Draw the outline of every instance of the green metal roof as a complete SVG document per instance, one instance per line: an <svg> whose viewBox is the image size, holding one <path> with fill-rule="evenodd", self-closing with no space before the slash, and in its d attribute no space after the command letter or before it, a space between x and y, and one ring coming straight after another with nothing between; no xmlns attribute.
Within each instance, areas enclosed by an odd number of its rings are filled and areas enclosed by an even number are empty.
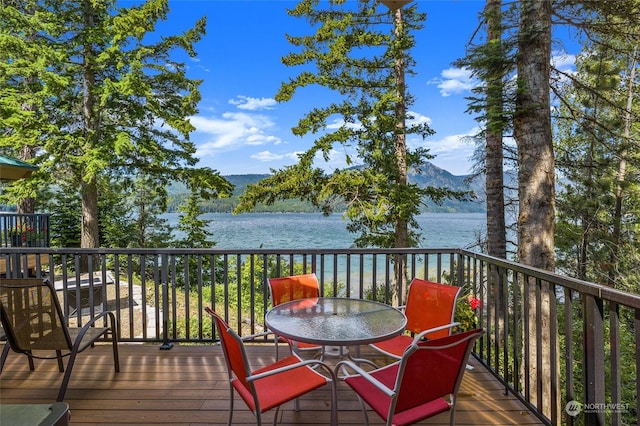
<svg viewBox="0 0 640 426"><path fill-rule="evenodd" d="M34 165L12 157L4 155L0 155L0 180L15 180L27 177L29 177L34 170L38 170L38 166Z"/></svg>

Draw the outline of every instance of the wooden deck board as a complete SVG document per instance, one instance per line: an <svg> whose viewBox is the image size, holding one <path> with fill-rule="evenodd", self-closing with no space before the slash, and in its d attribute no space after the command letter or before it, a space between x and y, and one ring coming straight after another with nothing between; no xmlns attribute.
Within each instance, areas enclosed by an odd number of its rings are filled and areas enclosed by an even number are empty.
<svg viewBox="0 0 640 426"><path fill-rule="evenodd" d="M226 376L226 367L219 347L212 345L177 345L171 350L161 350L155 345L120 344L121 373L114 373L110 345L99 345L78 355L65 400L70 405L72 425L124 425L143 424L166 425L216 425L228 423L229 392ZM475 370L466 372L459 396L456 413L456 425L541 425L540 421L512 396L504 395L504 389L484 368L472 360ZM29 371L26 356L10 353L0 377L0 402L5 404L26 403L48 403L55 400L62 377L54 360L36 360L36 371ZM283 405L280 414L280 425L329 425L330 407L330 392L328 387L314 391L300 399L301 411L295 412L291 403ZM339 425L362 425L364 421L357 399L347 386L340 382L338 386ZM254 367L273 362L274 352L272 345L249 345L248 352ZM254 425L255 418L236 394L233 425ZM445 413L419 424L430 425L448 424L449 415ZM274 409L262 416L265 424L273 422ZM377 416L371 412L369 419L372 425L383 424ZM366 349L361 353L369 357L375 355Z"/></svg>

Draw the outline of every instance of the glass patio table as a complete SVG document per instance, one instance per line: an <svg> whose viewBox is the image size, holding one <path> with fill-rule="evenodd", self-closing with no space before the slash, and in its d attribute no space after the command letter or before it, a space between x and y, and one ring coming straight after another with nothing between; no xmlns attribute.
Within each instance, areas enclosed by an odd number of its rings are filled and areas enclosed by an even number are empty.
<svg viewBox="0 0 640 426"><path fill-rule="evenodd" d="M406 318L404 314L394 307L374 301L350 298L319 297L315 298L294 300L280 304L272 308L266 313L265 320L267 327L276 334L297 341L327 346L343 346L362 345L384 340L399 335L404 331L406 324Z"/></svg>

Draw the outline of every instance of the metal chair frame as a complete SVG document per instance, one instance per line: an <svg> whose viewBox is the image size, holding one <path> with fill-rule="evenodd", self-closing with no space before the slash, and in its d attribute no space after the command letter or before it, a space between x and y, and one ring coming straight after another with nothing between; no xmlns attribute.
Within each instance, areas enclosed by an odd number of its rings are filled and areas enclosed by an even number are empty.
<svg viewBox="0 0 640 426"><path fill-rule="evenodd" d="M77 354L94 345L96 341L110 337L112 343L115 372L120 372L116 320L113 312L103 312L91 318L81 327L69 327L62 312L55 290L47 280L35 278L0 278L0 318L7 341L0 359L0 372L10 349L28 357L30 371L35 370L33 359L57 359L60 372L65 373L57 398L58 403L63 401ZM33 351L55 351L55 356L45 356L35 355ZM99 319L109 320L109 326L96 327ZM69 357L65 371L63 357Z"/></svg>
<svg viewBox="0 0 640 426"><path fill-rule="evenodd" d="M406 304L399 307L407 317L406 333L384 341L370 344L372 348L394 359L400 359L408 346L412 343L414 336L421 333L425 339L433 339L450 335L454 327L461 324L454 322L456 303L462 289L460 287L414 278L409 286Z"/></svg>
<svg viewBox="0 0 640 426"><path fill-rule="evenodd" d="M388 425L404 426L413 424L447 411L450 412L450 426L455 425L455 410L458 392L465 372L467 362L476 340L485 333L483 329L476 329L433 340L423 340L428 331L416 336L399 361L369 372L365 371L355 363L349 360L341 361L335 366L335 371L352 371L356 374L347 375L344 380L357 394L367 426L369 422L366 405L370 406Z"/></svg>
<svg viewBox="0 0 640 426"><path fill-rule="evenodd" d="M230 401L228 425L232 424L234 408L234 394L237 392L256 417L257 425L262 425L262 414L275 407L274 426L276 423L281 405L290 401L295 401L301 396L327 384L331 385L331 423L337 425L337 412L336 379L332 369L325 363L316 359L303 360L295 353L266 366L255 370L251 369L246 352L243 339L227 325L226 321L210 308L206 306L205 311L212 317L219 334L220 341L228 371L230 392ZM328 377L318 372L320 368L328 372ZM293 406L298 411L298 404Z"/></svg>
<svg viewBox="0 0 640 426"><path fill-rule="evenodd" d="M316 298L320 296L319 282L315 273L269 278L268 281L272 306L276 306L282 303L303 298ZM279 342L288 343L293 351L299 354L306 352L317 352L322 361L325 349L322 346L289 340L277 335L275 340L276 360L279 356Z"/></svg>

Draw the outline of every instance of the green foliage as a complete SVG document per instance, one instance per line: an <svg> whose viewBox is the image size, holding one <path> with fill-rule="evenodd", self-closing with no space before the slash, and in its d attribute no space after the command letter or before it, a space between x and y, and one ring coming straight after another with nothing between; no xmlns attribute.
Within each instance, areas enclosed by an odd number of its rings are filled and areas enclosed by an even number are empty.
<svg viewBox="0 0 640 426"><path fill-rule="evenodd" d="M184 236L181 240L175 240L175 246L180 247L203 248L215 246L215 242L208 239L212 234L207 228L207 221L198 218L202 213L200 206L201 198L197 193L192 193L186 204L182 205L179 210L182 214L179 220L178 230L182 232Z"/></svg>
<svg viewBox="0 0 640 426"><path fill-rule="evenodd" d="M408 108L412 103L411 96L400 89L395 67L402 60L405 73L411 74L412 59L407 52L414 46L413 32L420 29L425 16L417 12L414 4L404 8L398 36L394 36L393 14L376 2L362 1L355 4L342 1L332 1L322 7L315 1L305 0L289 11L290 15L306 19L317 32L307 36L288 36L288 41L299 50L283 58L283 64L290 66L306 66L299 75L282 85L275 99L286 102L298 91L311 85L319 85L335 92L335 101L323 107L315 108L302 117L292 131L297 135L315 134L316 138L312 147L301 155L297 164L275 171L273 175L247 187L234 212L253 211L261 202L270 205L281 199L301 199L326 214L341 210L349 220L348 230L358 235L354 241L357 246L395 247L399 235L406 235L406 246L414 246L419 239L418 228L414 218L427 198L439 203L449 197L463 197L462 193L447 189L406 184L405 172L419 170L431 156L424 148L409 150L397 141L399 136L414 135L425 138L433 133L426 123L412 121L410 116L396 117L397 108ZM315 163L329 160L333 150L346 152L348 167L327 173ZM400 119L403 129L398 129ZM405 223L410 232L403 229Z"/></svg>
<svg viewBox="0 0 640 426"><path fill-rule="evenodd" d="M629 68L631 46L623 42L614 49L609 46L595 45L577 59L577 72L564 88L562 93L565 101L559 111L564 120L559 122L555 146L559 173L564 178L557 202L557 251L558 266L566 273L579 278L631 291L638 291L638 270L640 263L640 252L636 243L640 234L637 224L640 210L636 195L640 192L638 177L640 170L640 152L634 142L639 126L622 107L628 103L630 94L637 92L636 70ZM637 112L637 105L633 107L629 114ZM609 39L610 44L618 43Z"/></svg>
<svg viewBox="0 0 640 426"><path fill-rule="evenodd" d="M137 237L138 223L129 206L128 197L122 195L128 195L127 186L121 183L112 180L110 183L105 182L101 185L100 208L100 239L104 247L126 247L135 246L135 242L141 239Z"/></svg>
<svg viewBox="0 0 640 426"><path fill-rule="evenodd" d="M215 172L206 168L196 169L195 145L188 138L193 128L188 119L197 112L200 81L188 79L182 58L195 56L194 45L204 35L206 20L202 18L180 35L167 36L150 43L146 35L154 31L158 22L166 19L169 8L168 0L148 0L130 7L117 8L115 2L68 1L64 2L3 2L0 6L1 38L8 48L2 50L0 84L3 94L1 109L6 112L0 118L0 146L17 150L27 147L37 154L34 162L41 167L33 181L15 184L19 186L37 184L41 186L52 183L82 190L82 243L98 243L98 228L107 229L105 221L99 221L100 182L114 180L119 184L133 184L139 175L164 187L169 179L188 182L197 181L202 197L217 197L231 192L228 183ZM138 228L136 246L149 244L142 229ZM120 239L115 235L110 244Z"/></svg>
<svg viewBox="0 0 640 426"><path fill-rule="evenodd" d="M478 328L479 323L477 313L478 310L481 306L481 301L471 294L468 294L458 299L456 305L454 317L454 321L461 324L457 327L461 332Z"/></svg>
<svg viewBox="0 0 640 426"><path fill-rule="evenodd" d="M467 176L455 176L427 162L419 172L409 172L408 181L422 187L444 187L456 191L464 192L469 191L479 194L483 193L482 179L475 179L469 180ZM247 175L230 175L223 177L234 186L233 194L228 197L209 199L203 199L199 205L204 213L232 213L240 203L240 198L248 185L255 184L271 175L262 174L251 174ZM471 201L450 199L442 200L439 204L429 200L423 200L425 204L420 207L420 212L481 212L486 209L481 196ZM272 213L286 212L307 213L317 213L322 210L309 202L298 199L278 199L269 204L261 202L255 204L251 210L257 213L267 212ZM172 182L168 188L169 198L167 208L167 212L176 212L181 204L185 203L190 194L186 184L179 182ZM347 206L344 200L337 200L333 206L334 211L341 212L346 210Z"/></svg>
<svg viewBox="0 0 640 426"><path fill-rule="evenodd" d="M81 207L80 198L75 190L62 186L59 191L54 192L52 197L48 199L47 207L50 211L50 238L52 247L80 247L80 227Z"/></svg>
<svg viewBox="0 0 640 426"><path fill-rule="evenodd" d="M496 38L489 40L483 38L475 45L473 39L467 48L465 57L454 62L456 66L470 70L473 77L485 82L471 89L472 95L466 98L469 102L467 112L475 114L476 120L488 131L500 134L507 132L511 129L515 105L516 89L513 78L515 73L517 46L517 35L514 30L517 26L518 17L515 2L509 7L495 10L485 9L483 15L488 28L493 31ZM480 145L486 141L482 137Z"/></svg>

